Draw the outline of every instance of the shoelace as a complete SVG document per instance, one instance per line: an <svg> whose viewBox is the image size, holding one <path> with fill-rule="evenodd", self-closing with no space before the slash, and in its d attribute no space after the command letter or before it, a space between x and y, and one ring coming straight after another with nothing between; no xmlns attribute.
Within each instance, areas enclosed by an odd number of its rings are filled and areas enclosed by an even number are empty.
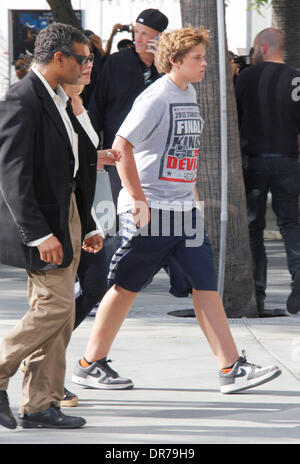
<svg viewBox="0 0 300 464"><path fill-rule="evenodd" d="M60 407L59 407L54 404L51 405L51 410L52 416L57 417L58 417L60 421L61 420L64 418L64 415L61 410Z"/></svg>
<svg viewBox="0 0 300 464"><path fill-rule="evenodd" d="M112 369L108 364L109 363L113 361L110 359L107 360L105 360L97 361L100 363L103 370L106 374L115 378L119 376L117 372Z"/></svg>
<svg viewBox="0 0 300 464"><path fill-rule="evenodd" d="M249 363L247 360L246 355L246 351L244 350L242 350L242 355L239 359L239 361L244 363L248 365L249 366L254 366L259 368L261 367L253 363Z"/></svg>

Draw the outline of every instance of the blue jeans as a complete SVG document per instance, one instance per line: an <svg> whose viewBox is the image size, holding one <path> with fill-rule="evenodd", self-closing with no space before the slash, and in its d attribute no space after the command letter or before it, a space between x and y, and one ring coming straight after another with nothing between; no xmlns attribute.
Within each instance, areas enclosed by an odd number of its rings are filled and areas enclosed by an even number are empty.
<svg viewBox="0 0 300 464"><path fill-rule="evenodd" d="M277 218L277 224L283 239L287 256L288 269L292 277L300 267L300 235L299 212L300 174L300 165L297 157L292 157L276 154L262 154L257 157L244 156L243 161L244 176L246 191L250 243L253 260L253 267L257 298L264 298L267 280L267 260L264 243L263 235L266 223L265 219L267 195L270 191L272 195L272 208Z"/></svg>

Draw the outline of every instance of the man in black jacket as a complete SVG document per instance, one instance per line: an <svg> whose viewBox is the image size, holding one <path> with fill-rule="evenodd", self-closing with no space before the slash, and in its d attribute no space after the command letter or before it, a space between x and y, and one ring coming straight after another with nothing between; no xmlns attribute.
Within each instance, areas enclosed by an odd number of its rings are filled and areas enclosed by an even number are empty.
<svg viewBox="0 0 300 464"><path fill-rule="evenodd" d="M9 428L15 428L17 424L10 409L6 390L10 379L17 370L22 360L26 358L26 369L23 382L23 398L19 416L20 425L24 428L46 427L53 428L77 428L85 424L84 418L63 415L58 407L64 391L65 353L73 328L75 315L74 284L83 241L84 250L95 253L102 248L102 239L91 216L91 208L94 196L97 155L95 148L73 114L60 83L76 84L88 62L90 53L87 39L74 27L61 24L52 24L40 32L36 42L34 58L35 67L22 81L11 87L0 107L0 263L26 269L28 276L28 293L30 308L23 318L2 342L0 350L0 424Z"/></svg>
<svg viewBox="0 0 300 464"><path fill-rule="evenodd" d="M269 28L259 32L254 41L254 57L255 64L242 72L237 79L236 90L237 101L247 200L251 250L252 250L258 310L261 316L274 315L264 309L267 269L267 262L263 236L265 225L266 201L269 190L272 195L272 206L277 218L277 222L282 235L287 255L288 266L293 282L293 288L287 302L287 309L291 314L300 311L300 234L299 211L300 173L298 157L298 136L300 129L300 104L296 89L300 81L300 72L284 63L284 37L280 31L274 28Z"/></svg>

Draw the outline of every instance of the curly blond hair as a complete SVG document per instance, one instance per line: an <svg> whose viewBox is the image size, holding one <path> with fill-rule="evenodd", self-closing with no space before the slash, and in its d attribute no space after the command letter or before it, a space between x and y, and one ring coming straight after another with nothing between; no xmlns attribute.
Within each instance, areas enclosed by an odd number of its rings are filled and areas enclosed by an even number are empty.
<svg viewBox="0 0 300 464"><path fill-rule="evenodd" d="M160 72L167 73L171 71L172 67L170 60L171 59L176 62L181 62L186 54L194 47L202 43L207 49L210 45L209 31L203 27L195 28L191 26L170 32L163 33L160 38L155 59L156 64Z"/></svg>

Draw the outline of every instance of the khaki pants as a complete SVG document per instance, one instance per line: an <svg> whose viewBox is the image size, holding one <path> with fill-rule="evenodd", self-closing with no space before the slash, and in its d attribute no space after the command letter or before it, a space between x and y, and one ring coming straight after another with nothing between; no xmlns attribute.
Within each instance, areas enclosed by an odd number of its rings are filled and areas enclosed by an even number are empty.
<svg viewBox="0 0 300 464"><path fill-rule="evenodd" d="M28 271L28 297L30 309L3 341L0 348L0 390L6 390L11 376L15 374L21 362L26 358L26 370L23 382L23 401L20 407L20 413L33 413L45 410L53 403L59 406L59 401L63 398L65 367L65 352L73 330L75 315L75 306L74 285L81 252L81 226L74 193L72 194L70 203L69 226L74 255L71 265L66 268L59 268L43 272L34 272Z"/></svg>

